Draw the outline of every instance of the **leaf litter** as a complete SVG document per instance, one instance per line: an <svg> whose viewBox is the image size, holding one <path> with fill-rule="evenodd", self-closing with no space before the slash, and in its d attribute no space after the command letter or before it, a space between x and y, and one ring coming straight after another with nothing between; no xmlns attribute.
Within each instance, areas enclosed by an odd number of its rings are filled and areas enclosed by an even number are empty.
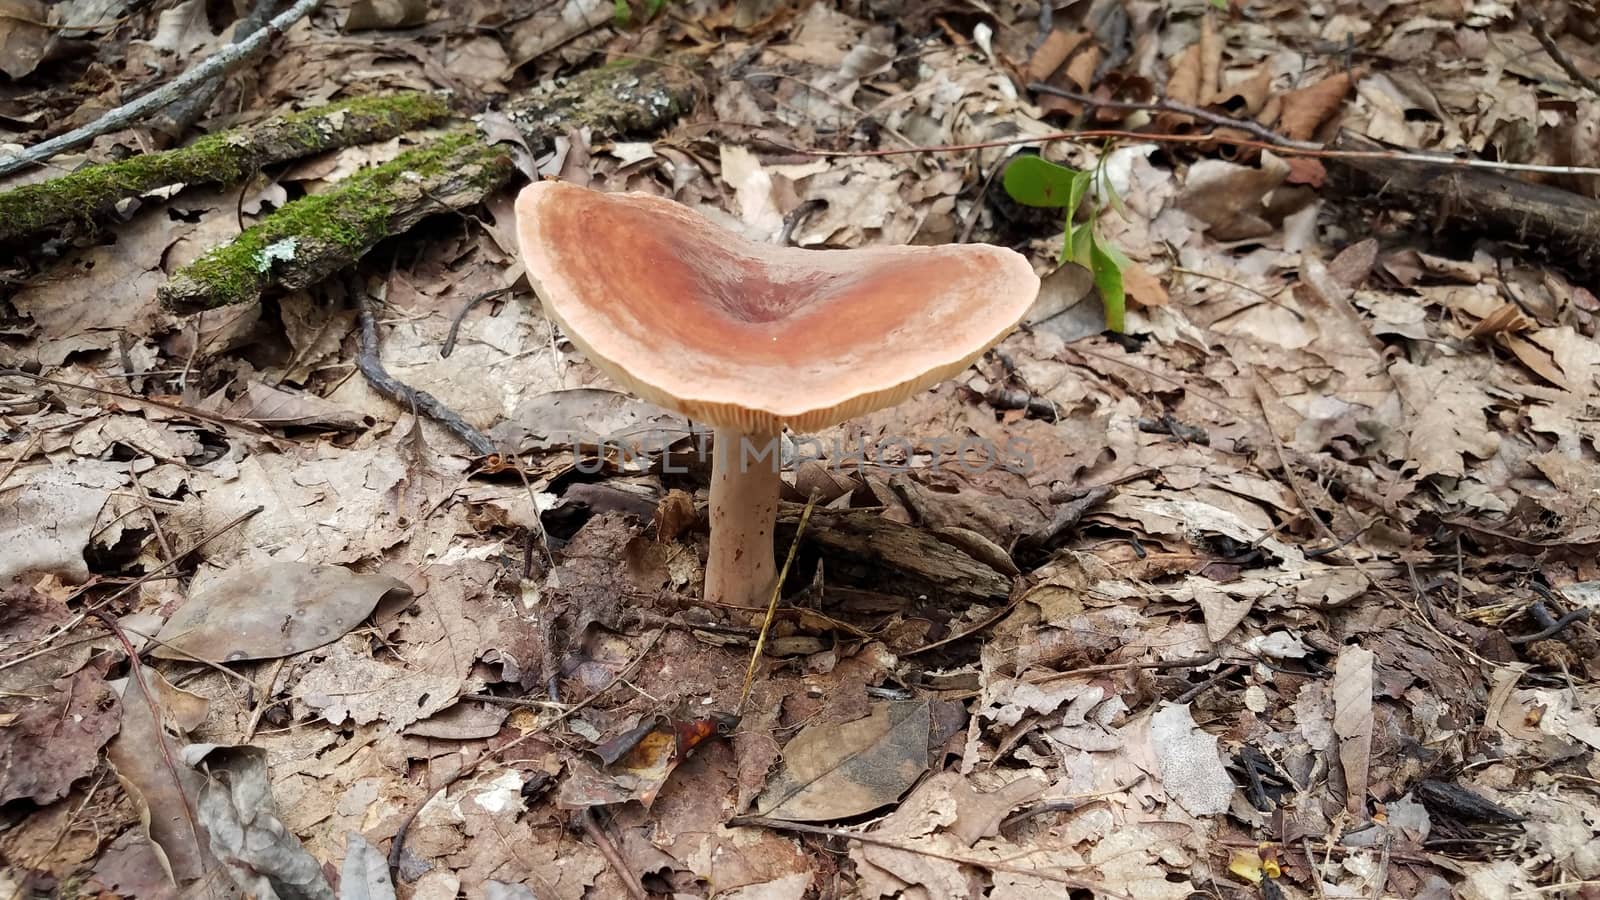
<svg viewBox="0 0 1600 900"><path fill-rule="evenodd" d="M1048 10L1014 0L949 8L742 2L492 5L362 4L356 21L304 21L224 98L247 119L355 89L445 88L485 100L582 67L692 49L706 73L700 102L670 131L613 142L575 131L531 167L596 186L670 195L749 235L811 248L982 240L1029 251L1047 286L1025 326L947 385L795 444L826 452L790 467L787 500L822 489L749 702L738 707L756 611L701 605L705 473L692 465L693 425L621 393L528 302L502 196L464 218L431 220L363 264L380 288L385 366L497 438L503 459L466 459L449 435L353 378L355 308L339 282L200 317L176 318L153 301L157 283L291 193L316 192L400 147L346 148L265 176L247 199L215 190L162 191L119 208L117 222L1 271L0 416L0 789L7 888L50 894L71 883L131 898L184 889L296 896L618 896L819 897L1261 896L1586 897L1600 877L1600 646L1594 633L1599 305L1582 273L1507 241L1436 237L1422 212L1364 202L1332 160L1205 140L1036 143L1022 151L1103 176L1116 193L1094 225L1127 259L1125 332L1108 333L1092 279L1060 258L1063 221L1011 202L998 175L1017 147L863 156L850 153L1035 138L1075 125L1191 136L1216 112L1299 141L1363 135L1400 147L1531 163L1593 165L1583 136L1598 102L1507 6L1092 3ZM99 20L98 5L0 6L1 142L23 144L225 41L204 3L129 13L125 29L60 29ZM1596 73L1592 23L1578 4L1547 13L1538 26L1580 73ZM115 615L148 656L136 676L90 607ZM1189 109L1124 110L1029 89L1033 81L1105 102L1165 96ZM1028 465L972 468L942 440L953 435ZM97 141L91 159L145 146L132 129ZM1545 177L1593 198L1592 176ZM99 62L73 49L114 34Z"/></svg>

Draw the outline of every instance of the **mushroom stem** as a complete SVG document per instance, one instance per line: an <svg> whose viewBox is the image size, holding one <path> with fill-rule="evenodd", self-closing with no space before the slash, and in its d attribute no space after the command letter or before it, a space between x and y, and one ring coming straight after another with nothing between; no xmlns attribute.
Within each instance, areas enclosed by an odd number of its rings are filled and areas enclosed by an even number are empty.
<svg viewBox="0 0 1600 900"><path fill-rule="evenodd" d="M710 548L705 580L707 600L743 606L764 603L776 577L774 537L780 490L781 447L776 435L752 435L732 428L715 428L710 496Z"/></svg>

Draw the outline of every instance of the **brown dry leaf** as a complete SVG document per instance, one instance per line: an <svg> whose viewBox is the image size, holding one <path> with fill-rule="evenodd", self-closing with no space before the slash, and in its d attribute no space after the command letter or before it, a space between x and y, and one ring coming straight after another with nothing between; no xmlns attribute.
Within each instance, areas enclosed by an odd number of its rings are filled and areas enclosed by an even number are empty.
<svg viewBox="0 0 1600 900"><path fill-rule="evenodd" d="M1371 768L1374 731L1373 706L1375 654L1359 646L1347 645L1341 649L1335 665L1335 675L1331 688L1334 704L1333 729L1339 740L1339 756L1345 777L1347 811L1358 819L1365 819L1369 774Z"/></svg>
<svg viewBox="0 0 1600 900"><path fill-rule="evenodd" d="M1500 445L1501 436L1490 430L1485 414L1492 401L1485 389L1480 366L1470 359L1441 357L1422 367L1403 359L1390 366L1389 373L1407 410L1410 428L1405 453L1406 459L1416 466L1418 476L1441 475L1459 477L1466 474L1467 457L1486 459L1492 456Z"/></svg>
<svg viewBox="0 0 1600 900"><path fill-rule="evenodd" d="M482 689L482 683L474 679L466 681L448 674L412 670L374 660L365 637L348 636L323 651L323 661L313 664L291 691L295 698L336 726L348 721L361 726L381 719L397 729L427 718L453 704L461 693Z"/></svg>
<svg viewBox="0 0 1600 900"><path fill-rule="evenodd" d="M1208 233L1217 240L1228 241L1269 235L1277 228L1268 218L1268 198L1283 182L1289 171L1287 164L1269 152L1263 152L1259 168L1218 160L1202 160L1191 166L1179 203L1180 207L1208 224Z"/></svg>
<svg viewBox="0 0 1600 900"><path fill-rule="evenodd" d="M123 786L139 809L147 837L158 849L166 873L181 886L201 876L210 856L203 833L197 830L194 810L203 778L181 762L181 743L172 737L165 721L184 731L197 726L196 713L204 717L204 700L174 687L155 670L141 666L141 676L112 684L121 690L122 716L120 732L107 748L107 757ZM154 697L143 692L146 685L154 692Z"/></svg>
<svg viewBox="0 0 1600 900"><path fill-rule="evenodd" d="M0 731L0 805L23 797L43 806L66 795L75 781L92 773L97 763L99 749L116 733L121 714L118 700L97 670L88 667L51 684L47 693L29 702L20 694L0 698L0 717L7 719Z"/></svg>
<svg viewBox="0 0 1600 900"><path fill-rule="evenodd" d="M250 380L242 394L228 402L220 393L196 405L201 409L208 410L229 418L252 422L273 429L302 428L322 428L334 430L355 431L370 427L375 423L371 417L347 410L316 395L268 385L260 380Z"/></svg>
<svg viewBox="0 0 1600 900"><path fill-rule="evenodd" d="M1169 100L1191 106L1200 105L1202 71L1200 45L1196 43L1189 46L1171 63L1172 73L1166 85L1166 96Z"/></svg>
<svg viewBox="0 0 1600 900"><path fill-rule="evenodd" d="M548 52L611 22L615 8L611 0L560 0L519 23L510 33L508 51L514 68L519 68Z"/></svg>
<svg viewBox="0 0 1600 900"><path fill-rule="evenodd" d="M1169 301L1169 296L1166 288L1158 277L1152 274L1146 266L1136 260L1130 260L1131 265L1124 268L1122 272L1127 299L1142 308L1165 307Z"/></svg>
<svg viewBox="0 0 1600 900"><path fill-rule="evenodd" d="M230 662L288 656L331 643L359 625L385 597L407 598L412 590L403 582L383 575L355 573L343 567L278 561L225 574L192 589L188 601L168 620L157 636L162 642L151 653L164 660L197 658L214 662Z"/></svg>
<svg viewBox="0 0 1600 900"><path fill-rule="evenodd" d="M782 763L754 804L759 815L791 821L825 821L863 814L896 802L927 769L930 714L927 700L874 704L868 716L851 722L814 724L803 729L783 749Z"/></svg>
<svg viewBox="0 0 1600 900"><path fill-rule="evenodd" d="M45 5L39 0L0 0L0 70L13 80L20 80L30 75L42 60L52 32L44 26L48 15Z"/></svg>
<svg viewBox="0 0 1600 900"><path fill-rule="evenodd" d="M1068 60L1081 44L1090 39L1091 35L1084 31L1067 31L1058 27L1054 29L1032 54L1026 68L1026 77L1031 82L1046 82Z"/></svg>
<svg viewBox="0 0 1600 900"><path fill-rule="evenodd" d="M370 29L394 29L415 27L427 21L429 8L427 0L357 0L351 6L343 25L344 31L354 31Z"/></svg>
<svg viewBox="0 0 1600 900"><path fill-rule="evenodd" d="M1311 139L1320 127L1337 113L1352 85L1350 72L1340 72L1309 86L1284 94L1282 98L1282 110L1276 126L1279 132L1291 139L1303 141Z"/></svg>

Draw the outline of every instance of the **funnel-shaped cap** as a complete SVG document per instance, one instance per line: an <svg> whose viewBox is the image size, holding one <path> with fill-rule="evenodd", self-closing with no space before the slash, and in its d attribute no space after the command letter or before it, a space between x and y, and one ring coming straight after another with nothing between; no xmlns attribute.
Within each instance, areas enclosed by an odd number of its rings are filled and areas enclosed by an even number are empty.
<svg viewBox="0 0 1600 900"><path fill-rule="evenodd" d="M550 314L601 369L643 398L706 424L754 434L774 434L785 426L806 433L901 401L959 372L1013 328L1035 299L1040 283L1026 259L1011 250L987 245L901 246L840 250L781 248L747 241L672 201L641 193L605 194L553 181L525 187L516 204L520 244L530 279Z"/></svg>

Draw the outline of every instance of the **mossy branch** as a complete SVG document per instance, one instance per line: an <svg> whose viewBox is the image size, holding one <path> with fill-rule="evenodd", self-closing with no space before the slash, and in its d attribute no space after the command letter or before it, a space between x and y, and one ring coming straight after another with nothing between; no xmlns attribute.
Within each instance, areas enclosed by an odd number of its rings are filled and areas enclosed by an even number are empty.
<svg viewBox="0 0 1600 900"><path fill-rule="evenodd" d="M211 134L184 148L140 155L118 162L89 166L60 178L0 193L0 240L11 240L71 220L86 221L117 202L170 184L239 183L260 167L337 148L381 140L445 119L451 112L442 94L408 92L390 95L357 98L273 118L252 126Z"/></svg>
<svg viewBox="0 0 1600 900"><path fill-rule="evenodd" d="M174 310L191 311L254 301L269 287L299 288L311 285L358 260L383 238L406 231L425 217L474 205L512 179L516 169L507 148L484 143L475 128L463 127L434 138L388 163L360 172L325 192L295 200L172 276L160 290L161 299ZM548 149L555 138L578 128L590 127L597 136L654 132L673 120L689 101L689 86L685 71L669 67L619 66L588 71L565 84L509 104L504 111L536 153Z"/></svg>
<svg viewBox="0 0 1600 900"><path fill-rule="evenodd" d="M247 302L258 298L264 289L275 284L292 289L311 285L344 267L389 234L402 232L428 215L475 203L509 179L515 170L512 159L503 149L482 143L474 128L460 128L379 166L356 173L331 190L295 200L219 248L210 251L172 277L159 291L161 299L176 310L195 310Z"/></svg>

